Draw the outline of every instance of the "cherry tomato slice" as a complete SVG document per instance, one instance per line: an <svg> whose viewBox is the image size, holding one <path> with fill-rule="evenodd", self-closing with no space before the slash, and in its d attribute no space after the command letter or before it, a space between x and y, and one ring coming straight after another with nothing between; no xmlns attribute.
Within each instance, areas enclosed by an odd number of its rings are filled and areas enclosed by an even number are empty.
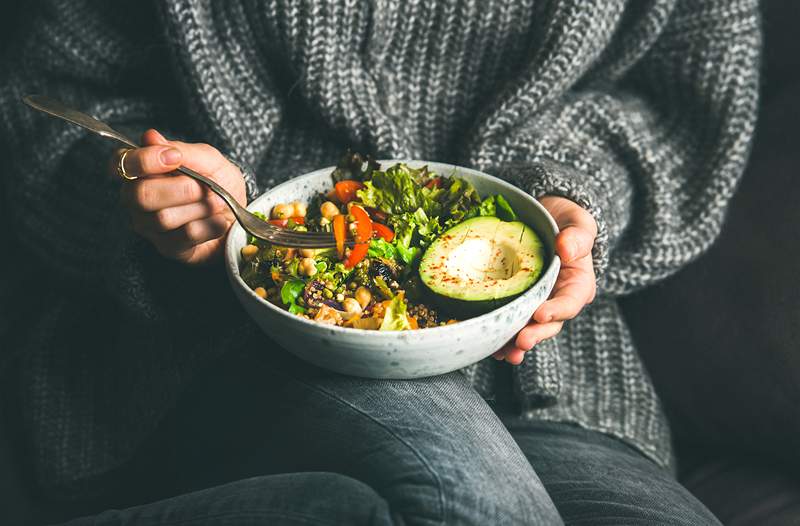
<svg viewBox="0 0 800 526"><path fill-rule="evenodd" d="M373 232L379 237L383 239L388 242L392 241L394 237L394 233L391 228L381 223L373 222L372 227Z"/></svg>
<svg viewBox="0 0 800 526"><path fill-rule="evenodd" d="M338 255L340 260L344 258L345 238L346 234L345 216L340 214L333 217L333 231Z"/></svg>
<svg viewBox="0 0 800 526"><path fill-rule="evenodd" d="M275 219L271 219L267 222L275 226L282 227L287 227L289 220L293 221L296 225L304 225L305 219L304 217L291 217L293 218Z"/></svg>
<svg viewBox="0 0 800 526"><path fill-rule="evenodd" d="M363 243L369 242L372 236L372 222L368 214L362 207L356 205L350 206L350 214L352 214L355 220L356 228L355 234L356 242Z"/></svg>
<svg viewBox="0 0 800 526"><path fill-rule="evenodd" d="M368 252L369 243L358 243L353 246L347 259L344 264L345 267L349 269L354 267L365 258Z"/></svg>
<svg viewBox="0 0 800 526"><path fill-rule="evenodd" d="M356 199L356 192L364 187L362 182L351 180L344 180L336 183L334 188L338 199L341 203L345 204Z"/></svg>

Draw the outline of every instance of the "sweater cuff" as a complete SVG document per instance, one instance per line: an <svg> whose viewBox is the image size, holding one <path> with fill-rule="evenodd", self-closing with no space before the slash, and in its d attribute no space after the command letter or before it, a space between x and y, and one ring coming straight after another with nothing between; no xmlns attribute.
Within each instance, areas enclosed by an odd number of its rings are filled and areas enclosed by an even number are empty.
<svg viewBox="0 0 800 526"><path fill-rule="evenodd" d="M255 172L250 165L242 161L241 161L230 155L225 155L225 157L241 171L246 185L246 191L248 204L260 195L261 191L258 184Z"/></svg>
<svg viewBox="0 0 800 526"><path fill-rule="evenodd" d="M569 166L551 160L543 160L535 163L505 166L497 172L499 177L508 181L531 194L538 199L545 196L555 196L567 198L579 205L590 213L596 221L598 231L592 251L594 269L599 285L607 267L609 258L609 234L605 206L607 199L591 184L587 175Z"/></svg>

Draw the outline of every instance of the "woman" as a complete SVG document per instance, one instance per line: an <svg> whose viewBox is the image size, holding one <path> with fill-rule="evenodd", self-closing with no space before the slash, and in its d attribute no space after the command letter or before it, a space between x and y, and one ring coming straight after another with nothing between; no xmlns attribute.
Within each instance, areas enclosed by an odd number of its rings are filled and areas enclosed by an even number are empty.
<svg viewBox="0 0 800 526"><path fill-rule="evenodd" d="M712 243L747 156L756 115L760 37L756 2L655 0L651 2L593 1L282 2L178 0L152 7L46 1L19 44L2 89L2 120L13 164L3 188L10 220L31 265L20 270L19 287L41 299L33 318L7 320L3 332L17 356L19 406L32 441L37 481L48 495L75 503L63 516L105 512L74 524L274 523L377 524L717 524L716 519L673 479L668 427L614 299L674 272ZM471 166L499 175L538 196L559 222L558 252L564 263L553 297L536 311L529 325L495 357L461 372L412 382L373 381L336 376L295 361L259 333L232 300L217 260L232 218L215 197L172 170L181 163L211 176L245 202L281 180L333 162L347 146L379 157L433 159ZM130 132L156 126L142 135L143 146L109 162L133 182L103 174L110 147L77 129L35 115L18 102L28 92L43 92L64 99ZM117 191L128 220L118 220Z"/></svg>

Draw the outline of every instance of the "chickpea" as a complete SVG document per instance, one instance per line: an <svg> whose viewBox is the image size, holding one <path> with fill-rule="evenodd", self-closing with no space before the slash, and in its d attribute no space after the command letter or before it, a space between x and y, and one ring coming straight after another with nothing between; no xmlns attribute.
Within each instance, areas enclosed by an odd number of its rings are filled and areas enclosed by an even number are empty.
<svg viewBox="0 0 800 526"><path fill-rule="evenodd" d="M256 245L248 244L241 249L241 255L245 261L249 261L253 259L258 252L258 248Z"/></svg>
<svg viewBox="0 0 800 526"><path fill-rule="evenodd" d="M258 288L254 289L255 294L259 296L260 298L265 299L267 296L267 290L262 287L256 287Z"/></svg>
<svg viewBox="0 0 800 526"><path fill-rule="evenodd" d="M287 219L291 217L294 212L294 206L290 204L281 203L274 206L271 214L273 219Z"/></svg>
<svg viewBox="0 0 800 526"><path fill-rule="evenodd" d="M309 257L305 257L300 261L298 269L303 274L307 276L314 276L317 272L316 263L314 259Z"/></svg>
<svg viewBox="0 0 800 526"><path fill-rule="evenodd" d="M368 288L361 286L354 292L354 297L361 307L364 308L369 304L372 298L372 295Z"/></svg>
<svg viewBox="0 0 800 526"><path fill-rule="evenodd" d="M299 249L299 252L302 257L307 258L313 258L316 254L316 249Z"/></svg>
<svg viewBox="0 0 800 526"><path fill-rule="evenodd" d="M362 306L356 299L348 297L343 300L342 304L345 311L349 313L358 314L362 312Z"/></svg>
<svg viewBox="0 0 800 526"><path fill-rule="evenodd" d="M299 201L296 201L291 204L293 208L293 217L305 217L307 213L307 205Z"/></svg>
<svg viewBox="0 0 800 526"><path fill-rule="evenodd" d="M343 293L337 293L335 297L336 301L340 302L344 301L345 297Z"/></svg>
<svg viewBox="0 0 800 526"><path fill-rule="evenodd" d="M337 205L330 201L325 201L320 207L320 211L323 218L330 220L335 216L339 214L339 209Z"/></svg>

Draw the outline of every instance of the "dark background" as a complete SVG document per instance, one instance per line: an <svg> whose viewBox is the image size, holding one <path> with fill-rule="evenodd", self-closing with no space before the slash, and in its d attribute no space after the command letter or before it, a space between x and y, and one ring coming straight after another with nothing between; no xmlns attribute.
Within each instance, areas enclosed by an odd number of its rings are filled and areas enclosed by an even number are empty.
<svg viewBox="0 0 800 526"><path fill-rule="evenodd" d="M800 0L762 0L766 48L763 64L763 84L760 120L750 164L731 207L722 236L709 253L663 283L625 299L624 306L632 331L673 424L683 482L727 524L762 526L800 524L800 298L800 146L800 47L798 43ZM12 455L0 426L0 524L17 524L37 505L13 470L18 460ZM8 44L23 30L24 2L0 2L0 77ZM10 175L0 162L0 178ZM0 136L0 153L6 140Z"/></svg>

